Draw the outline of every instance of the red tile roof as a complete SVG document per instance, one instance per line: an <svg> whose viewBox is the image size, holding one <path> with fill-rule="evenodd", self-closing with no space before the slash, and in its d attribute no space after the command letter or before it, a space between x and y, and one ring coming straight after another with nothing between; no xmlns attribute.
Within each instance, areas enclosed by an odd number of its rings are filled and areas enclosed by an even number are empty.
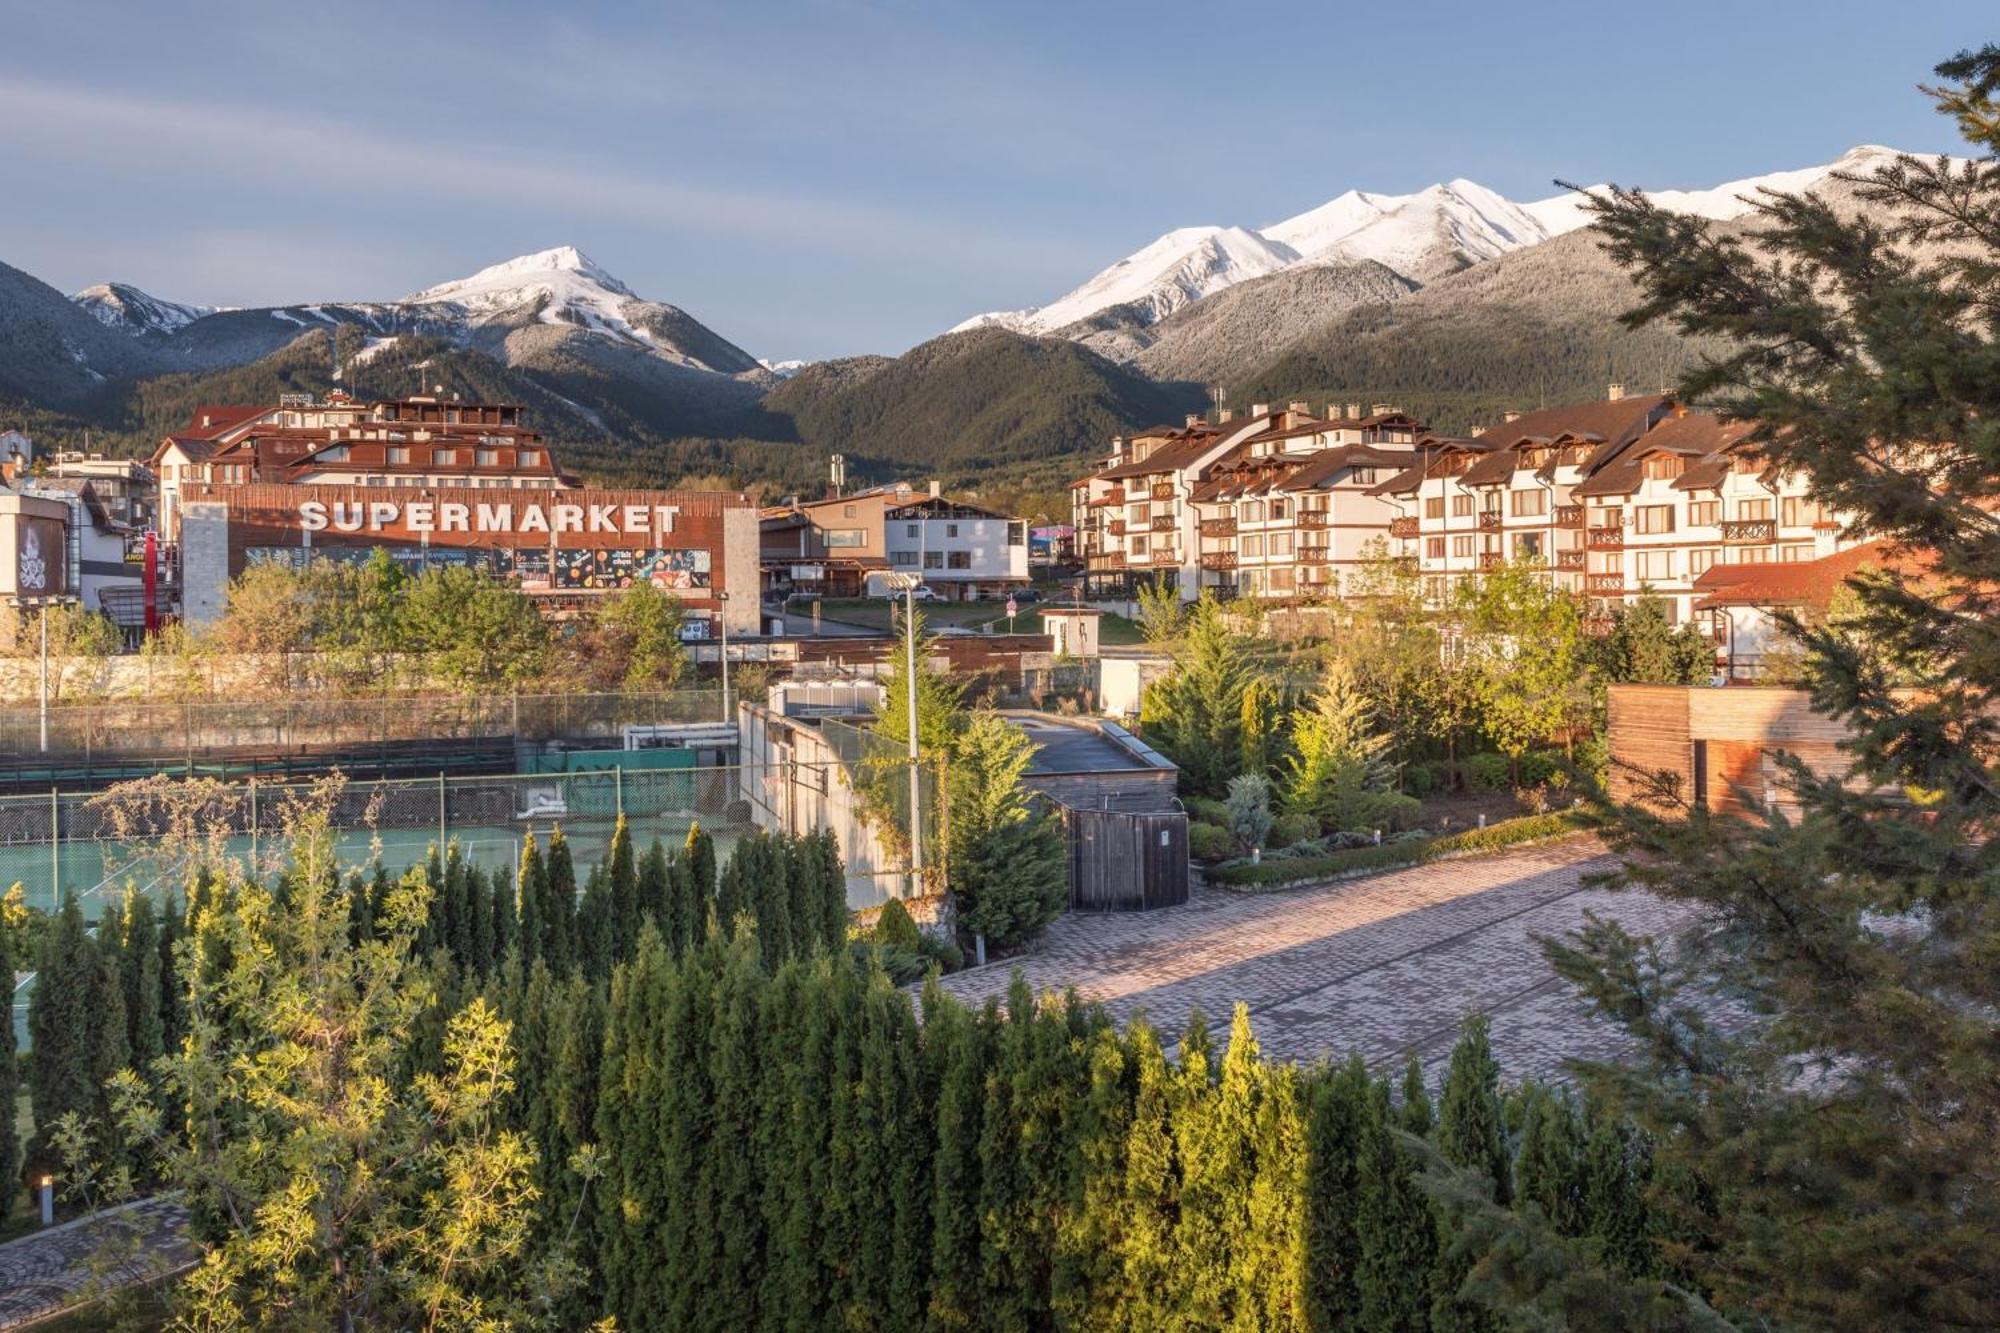
<svg viewBox="0 0 2000 1333"><path fill-rule="evenodd" d="M1824 610L1837 590L1862 568L1875 567L1908 579L1926 577L1931 567L1929 559L1879 538L1813 561L1767 562L1712 566L1693 582L1694 591L1705 594L1694 603L1695 611L1734 607L1804 607Z"/></svg>

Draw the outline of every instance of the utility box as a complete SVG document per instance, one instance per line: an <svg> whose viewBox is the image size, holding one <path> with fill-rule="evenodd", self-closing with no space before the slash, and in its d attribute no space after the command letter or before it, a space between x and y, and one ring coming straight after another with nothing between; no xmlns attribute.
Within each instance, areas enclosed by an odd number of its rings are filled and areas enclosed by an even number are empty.
<svg viewBox="0 0 2000 1333"><path fill-rule="evenodd" d="M1043 626L1052 639L1052 651L1056 656L1095 660L1100 654L1100 612L1094 608L1071 607L1048 607L1042 611Z"/></svg>

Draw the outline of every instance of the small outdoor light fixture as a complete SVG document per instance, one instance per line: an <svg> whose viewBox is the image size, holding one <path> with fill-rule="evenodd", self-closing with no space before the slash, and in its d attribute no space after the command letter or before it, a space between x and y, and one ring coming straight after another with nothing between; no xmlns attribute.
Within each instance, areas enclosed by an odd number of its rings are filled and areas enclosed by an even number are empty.
<svg viewBox="0 0 2000 1333"><path fill-rule="evenodd" d="M39 1181L40 1223L44 1228L53 1224L53 1195L52 1190L53 1180L52 1176L44 1174Z"/></svg>

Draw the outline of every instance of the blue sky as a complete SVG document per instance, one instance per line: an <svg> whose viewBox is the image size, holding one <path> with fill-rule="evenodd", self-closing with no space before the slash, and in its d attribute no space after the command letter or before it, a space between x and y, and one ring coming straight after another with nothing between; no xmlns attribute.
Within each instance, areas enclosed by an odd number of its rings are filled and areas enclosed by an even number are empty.
<svg viewBox="0 0 2000 1333"><path fill-rule="evenodd" d="M0 2L0 258L64 289L122 279L169 299L235 305L395 297L526 251L573 243L644 296L678 304L754 353L775 358L900 351L977 311L1040 303L1175 225L1272 222L1354 187L1398 193L1461 175L1523 200L1555 193L1551 178L1687 187L1827 160L1861 141L1936 152L1955 140L1915 87L1941 57L2000 36L1991 0L1736 0L1732 3L1420 3L1227 5L860 0L735 4L181 3Z"/></svg>

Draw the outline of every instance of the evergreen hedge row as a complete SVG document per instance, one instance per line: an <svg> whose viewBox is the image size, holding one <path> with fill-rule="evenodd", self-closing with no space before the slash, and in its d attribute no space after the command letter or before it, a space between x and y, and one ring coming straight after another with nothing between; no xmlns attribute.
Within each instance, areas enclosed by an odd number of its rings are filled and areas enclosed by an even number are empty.
<svg viewBox="0 0 2000 1333"><path fill-rule="evenodd" d="M1208 879L1226 885L1265 888L1300 885L1365 871L1397 868L1457 855L1487 852L1577 832L1592 827L1589 817L1577 812L1557 812L1518 818L1431 839L1367 846L1305 857L1269 858L1258 864L1242 864L1209 870Z"/></svg>

